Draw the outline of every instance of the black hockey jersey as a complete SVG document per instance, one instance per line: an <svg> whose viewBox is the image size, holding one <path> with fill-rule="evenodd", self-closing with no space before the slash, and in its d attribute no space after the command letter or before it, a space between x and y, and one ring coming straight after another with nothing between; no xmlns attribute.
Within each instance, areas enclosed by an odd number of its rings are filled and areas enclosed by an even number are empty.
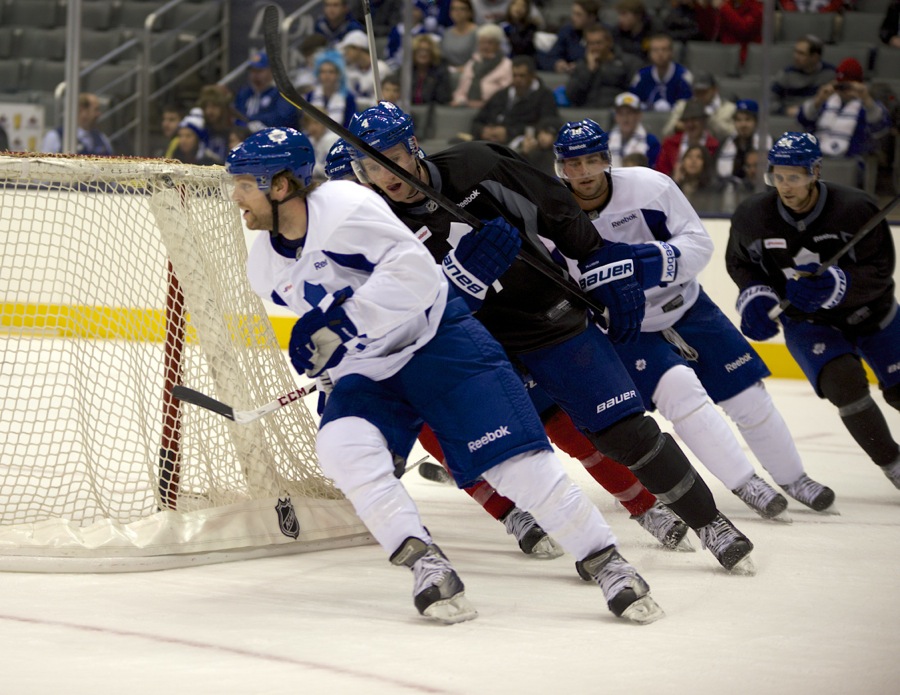
<svg viewBox="0 0 900 695"><path fill-rule="evenodd" d="M603 244L592 224L576 203L568 189L557 180L530 166L506 147L481 142L459 144L425 159L432 186L477 218L486 221L502 216L522 232L523 246L544 261L548 271L562 278L570 278L567 272L553 261L547 248L537 237L548 239L566 257L576 260L584 259ZM491 289L476 316L509 353L520 353L559 343L584 330L587 322L587 309L581 302L521 260L517 258L500 279L501 291ZM396 213L425 244L438 263L471 227L427 199L411 206L388 201ZM570 280L576 296L579 291L574 281Z"/></svg>
<svg viewBox="0 0 900 695"><path fill-rule="evenodd" d="M810 262L819 263L830 259L879 210L872 198L860 190L819 181L819 198L813 210L802 216L795 215L785 208L774 189L750 197L739 206L733 216L726 256L727 270L741 291L753 284L768 284L783 298L787 281L792 275L792 268ZM810 315L789 306L785 312L787 317L831 325L848 333L863 334L874 331L893 306L895 253L890 231L886 222L882 222L837 262L849 279L848 291L843 303L832 309L821 309Z"/></svg>

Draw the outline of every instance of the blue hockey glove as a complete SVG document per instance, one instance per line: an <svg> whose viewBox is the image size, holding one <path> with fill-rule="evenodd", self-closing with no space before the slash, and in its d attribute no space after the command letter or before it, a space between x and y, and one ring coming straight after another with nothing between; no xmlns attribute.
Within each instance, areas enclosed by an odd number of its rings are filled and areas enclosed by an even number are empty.
<svg viewBox="0 0 900 695"><path fill-rule="evenodd" d="M847 275L837 266L831 266L820 276L812 275L818 267L814 262L794 268L799 274L788 281L786 285L785 296L791 304L801 311L811 313L821 308L828 309L836 307L843 301L849 285Z"/></svg>
<svg viewBox="0 0 900 695"><path fill-rule="evenodd" d="M582 276L579 282L583 290L609 310L609 320L608 334L613 343L626 343L637 339L645 311L645 298L643 290L635 272L636 263L633 249L629 244L607 242L604 246L579 264Z"/></svg>
<svg viewBox="0 0 900 695"><path fill-rule="evenodd" d="M317 307L309 311L298 319L292 330L289 346L289 356L292 364L298 373L305 373L311 377L317 377L324 371L337 365L347 352L345 343L359 335L356 328L340 304L350 295L337 296L325 312Z"/></svg>
<svg viewBox="0 0 900 695"><path fill-rule="evenodd" d="M675 281L678 267L677 259L681 254L679 249L665 242L656 241L642 244L633 244L632 247L636 262L636 272L642 288L646 290L658 286L664 286Z"/></svg>
<svg viewBox="0 0 900 695"><path fill-rule="evenodd" d="M779 303L779 298L771 287L763 285L751 285L742 291L737 301L736 308L741 317L740 331L751 340L763 341L773 337L779 332L779 325L768 316L768 312Z"/></svg>
<svg viewBox="0 0 900 695"><path fill-rule="evenodd" d="M467 234L461 238L456 248L451 250L443 259L443 270L453 284L460 290L462 295L473 310L477 309L484 300L488 289L511 265L521 247L521 240L518 230L507 222L503 217L486 222L482 229Z"/></svg>

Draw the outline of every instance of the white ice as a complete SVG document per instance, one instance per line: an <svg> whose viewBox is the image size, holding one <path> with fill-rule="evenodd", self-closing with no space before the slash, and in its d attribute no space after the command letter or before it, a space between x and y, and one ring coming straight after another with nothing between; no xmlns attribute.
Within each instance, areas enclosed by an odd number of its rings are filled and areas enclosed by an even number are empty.
<svg viewBox="0 0 900 695"><path fill-rule="evenodd" d="M569 556L545 562L526 559L506 532L461 491L429 482L412 472L405 480L431 532L455 564L480 615L476 621L450 626L435 625L417 615L411 600L411 577L406 569L391 566L377 546L143 574L109 575L0 574L0 693L128 693L357 693L369 695L403 693L526 695L534 693L680 694L757 693L900 693L900 494L849 438L832 406L815 398L805 381L768 381L768 387L792 429L810 475L835 489L840 516L820 515L791 504L792 526L763 521L703 470L722 510L754 541L757 577L728 576L705 550L689 554L665 552L571 459L565 465L604 513L619 537L622 552L644 575L668 617L647 627L621 623L607 611L599 588L580 581ZM887 407L874 389L896 437L900 439L900 414Z"/></svg>

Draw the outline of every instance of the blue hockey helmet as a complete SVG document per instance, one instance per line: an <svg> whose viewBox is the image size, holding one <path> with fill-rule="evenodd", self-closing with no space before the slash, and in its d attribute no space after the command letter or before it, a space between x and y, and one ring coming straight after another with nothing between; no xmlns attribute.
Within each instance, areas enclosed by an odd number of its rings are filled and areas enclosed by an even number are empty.
<svg viewBox="0 0 900 695"><path fill-rule="evenodd" d="M326 176L330 180L340 180L350 177L354 177L354 173L351 165L352 158L351 153L352 148L342 139L338 139L332 146L327 154L324 168Z"/></svg>
<svg viewBox="0 0 900 695"><path fill-rule="evenodd" d="M821 162L822 154L817 138L813 134L802 132L786 132L778 139L768 153L768 159L769 167L778 166L796 166L803 167L812 175L815 166Z"/></svg>
<svg viewBox="0 0 900 695"><path fill-rule="evenodd" d="M229 152L226 162L226 170L233 175L251 175L255 177L260 190L269 191L273 177L282 172L289 172L306 187L311 184L315 160L314 150L306 135L292 128L267 128L253 134Z"/></svg>
<svg viewBox="0 0 900 695"><path fill-rule="evenodd" d="M571 121L562 126L554 144L554 151L558 160L582 156L586 154L609 152L609 136L596 122L590 119L584 119L580 121Z"/></svg>
<svg viewBox="0 0 900 695"><path fill-rule="evenodd" d="M414 126L412 117L391 102L383 101L358 114L354 115L349 125L349 131L378 151L383 151L403 142L409 154L416 155L418 148L414 139ZM366 154L354 148L351 152L352 159L362 159Z"/></svg>

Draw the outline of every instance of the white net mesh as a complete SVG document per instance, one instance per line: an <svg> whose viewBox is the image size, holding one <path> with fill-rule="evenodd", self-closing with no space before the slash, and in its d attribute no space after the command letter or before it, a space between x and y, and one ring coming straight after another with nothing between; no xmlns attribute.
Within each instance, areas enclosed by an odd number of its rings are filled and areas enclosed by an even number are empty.
<svg viewBox="0 0 900 695"><path fill-rule="evenodd" d="M341 500L317 468L314 451L315 424L302 403L248 425L238 425L205 410L172 400L170 386L180 382L243 410L258 407L296 387L262 305L249 286L245 274L246 248L237 210L225 194L223 169L149 160L1 156L0 161L0 415L0 529L61 519L80 528L100 523L130 524L163 510L186 512L290 495L294 500Z"/></svg>

